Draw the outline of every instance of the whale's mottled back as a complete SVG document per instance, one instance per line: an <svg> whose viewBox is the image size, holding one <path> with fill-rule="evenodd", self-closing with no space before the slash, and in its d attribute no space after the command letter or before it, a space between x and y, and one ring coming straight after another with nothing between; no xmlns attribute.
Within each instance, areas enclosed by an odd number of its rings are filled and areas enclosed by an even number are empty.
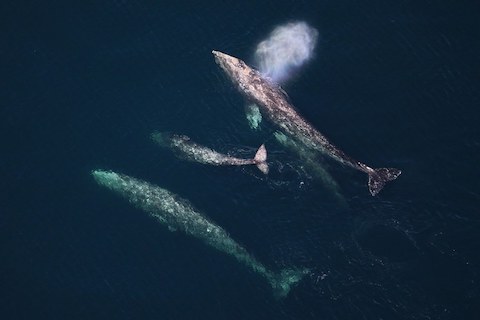
<svg viewBox="0 0 480 320"><path fill-rule="evenodd" d="M368 184L371 195L375 196L380 192L387 182L396 179L401 173L400 169L391 168L373 168L349 156L333 144L323 135L302 117L290 103L284 91L279 85L264 77L256 70L250 67L243 61L237 58L218 51L212 51L216 62L220 66L242 94L248 99L258 105L263 115L279 128L278 129L295 140L300 142L310 149L317 150L326 154L341 163L368 174L369 178Z"/></svg>

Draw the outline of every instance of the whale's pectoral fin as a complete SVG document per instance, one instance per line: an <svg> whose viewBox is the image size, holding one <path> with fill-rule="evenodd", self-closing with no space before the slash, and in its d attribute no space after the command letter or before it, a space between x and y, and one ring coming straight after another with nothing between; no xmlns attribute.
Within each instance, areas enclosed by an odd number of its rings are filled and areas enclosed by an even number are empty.
<svg viewBox="0 0 480 320"><path fill-rule="evenodd" d="M374 196L378 194L383 188L388 181L394 180L401 174L401 170L394 168L378 168L373 170L373 171L369 173L369 180L368 184L371 195Z"/></svg>
<svg viewBox="0 0 480 320"><path fill-rule="evenodd" d="M257 151L254 158L254 161L258 169L264 173L264 174L268 174L269 170L269 168L267 162L266 163L267 157L267 151L264 144L262 144Z"/></svg>
<svg viewBox="0 0 480 320"><path fill-rule="evenodd" d="M261 116L260 110L257 105L253 103L254 104L250 104L245 107L246 117L249 124L250 128L254 130L258 130L260 128L260 124L262 121L262 114Z"/></svg>

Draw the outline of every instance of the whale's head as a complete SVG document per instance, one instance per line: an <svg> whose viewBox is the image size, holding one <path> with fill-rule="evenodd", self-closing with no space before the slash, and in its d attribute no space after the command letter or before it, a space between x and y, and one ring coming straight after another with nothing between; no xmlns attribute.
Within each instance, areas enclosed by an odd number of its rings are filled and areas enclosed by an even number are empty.
<svg viewBox="0 0 480 320"><path fill-rule="evenodd" d="M247 77L249 77L252 70L249 66L247 66L245 62L237 58L218 51L213 50L212 52L214 56L216 63L220 66L233 82L239 84L245 81Z"/></svg>
<svg viewBox="0 0 480 320"><path fill-rule="evenodd" d="M236 69L239 64L240 60L234 57L221 52L213 50L212 53L214 55L215 61L223 70L229 74L234 70Z"/></svg>

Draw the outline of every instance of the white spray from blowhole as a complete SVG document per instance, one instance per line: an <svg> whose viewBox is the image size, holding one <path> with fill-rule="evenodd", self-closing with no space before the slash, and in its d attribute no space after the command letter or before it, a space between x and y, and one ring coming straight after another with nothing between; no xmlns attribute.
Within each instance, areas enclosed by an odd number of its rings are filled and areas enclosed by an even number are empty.
<svg viewBox="0 0 480 320"><path fill-rule="evenodd" d="M299 69L303 65L312 57L318 36L318 31L304 22L291 22L284 25L279 26L274 29L266 40L260 42L257 46L255 54L255 61L261 73L276 82L281 83L286 81L292 73Z"/></svg>

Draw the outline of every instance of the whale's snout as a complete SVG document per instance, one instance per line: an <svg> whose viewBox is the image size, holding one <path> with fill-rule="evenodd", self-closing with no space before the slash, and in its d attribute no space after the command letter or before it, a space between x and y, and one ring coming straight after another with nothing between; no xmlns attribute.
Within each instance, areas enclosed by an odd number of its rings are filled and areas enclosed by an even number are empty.
<svg viewBox="0 0 480 320"><path fill-rule="evenodd" d="M221 58L223 58L224 59L226 55L226 54L223 53L219 51L213 50L212 49L212 53L216 59Z"/></svg>
<svg viewBox="0 0 480 320"><path fill-rule="evenodd" d="M226 63L227 59L227 55L219 51L213 50L212 49L212 53L214 56L215 62L221 66L223 67Z"/></svg>

